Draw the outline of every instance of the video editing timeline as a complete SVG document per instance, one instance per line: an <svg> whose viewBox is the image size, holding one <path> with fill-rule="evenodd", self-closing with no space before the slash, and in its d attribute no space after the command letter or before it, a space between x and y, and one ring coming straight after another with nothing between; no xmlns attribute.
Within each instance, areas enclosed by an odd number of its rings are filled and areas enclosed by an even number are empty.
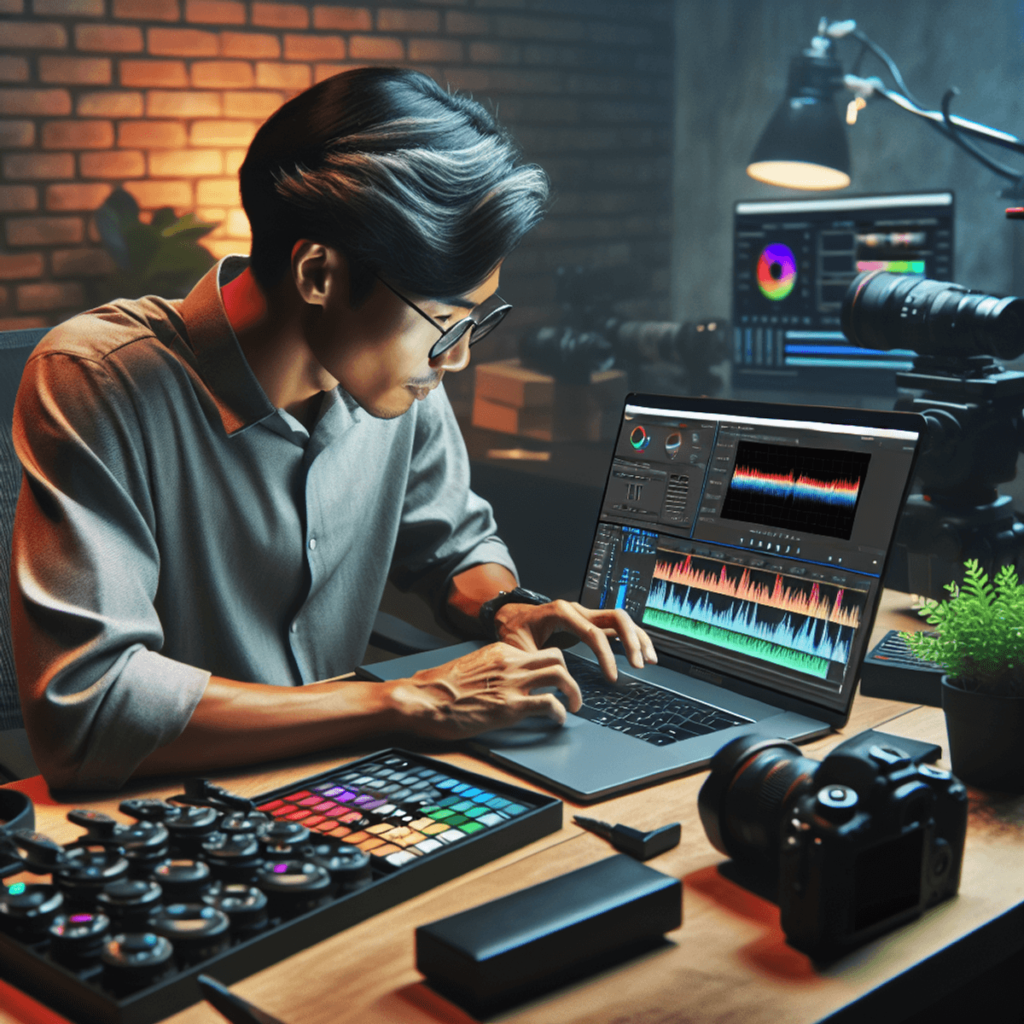
<svg viewBox="0 0 1024 1024"><path fill-rule="evenodd" d="M583 603L591 607L621 607L655 634L663 650L756 682L812 693L820 700L841 702L849 662L867 640L865 609L878 586L887 543L900 504L890 482L905 478L917 436L903 431L875 431L847 425L674 412L630 406L618 442L584 588ZM669 477L685 472L689 498L680 507L667 502ZM665 438L679 433L689 446L683 466L665 456Z"/></svg>
<svg viewBox="0 0 1024 1024"><path fill-rule="evenodd" d="M856 387L894 391L894 372L911 368L912 351L879 352L852 346L840 331L840 310L848 285L858 273L875 269L952 281L953 270L953 194L935 193L736 203L734 226L734 282L733 303L735 384L740 387L844 387L852 379L836 374L843 369L857 374Z"/></svg>

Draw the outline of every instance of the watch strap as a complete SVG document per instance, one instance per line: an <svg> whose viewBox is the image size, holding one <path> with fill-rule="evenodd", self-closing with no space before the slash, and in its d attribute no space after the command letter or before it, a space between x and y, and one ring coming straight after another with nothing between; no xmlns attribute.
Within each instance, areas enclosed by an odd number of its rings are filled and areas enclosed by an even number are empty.
<svg viewBox="0 0 1024 1024"><path fill-rule="evenodd" d="M499 640L496 629L495 617L498 610L507 604L515 603L535 605L550 603L551 599L535 591L516 586L513 590L500 592L497 596L484 603L480 608L479 619L484 635L491 641Z"/></svg>

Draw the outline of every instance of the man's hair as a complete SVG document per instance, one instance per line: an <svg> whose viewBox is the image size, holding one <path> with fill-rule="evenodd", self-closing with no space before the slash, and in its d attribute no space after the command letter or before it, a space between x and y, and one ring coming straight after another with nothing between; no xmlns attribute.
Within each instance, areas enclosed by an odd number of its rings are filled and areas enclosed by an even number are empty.
<svg viewBox="0 0 1024 1024"><path fill-rule="evenodd" d="M343 253L350 263L353 302L361 302L372 287L375 273L413 294L438 298L459 295L479 284L543 216L549 181L539 166L520 163L520 151L510 136L477 101L446 91L424 74L397 68L360 68L333 76L288 101L259 128L240 170L241 197L252 229L251 269L263 288L273 287L289 267L293 243L303 238L329 245Z"/></svg>

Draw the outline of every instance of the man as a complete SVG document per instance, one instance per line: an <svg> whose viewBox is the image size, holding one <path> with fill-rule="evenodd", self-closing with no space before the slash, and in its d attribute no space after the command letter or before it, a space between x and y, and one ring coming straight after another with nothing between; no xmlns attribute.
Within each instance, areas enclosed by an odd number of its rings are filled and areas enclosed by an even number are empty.
<svg viewBox="0 0 1024 1024"><path fill-rule="evenodd" d="M578 604L523 604L507 551L496 535L490 507L470 491L466 453L440 381L469 364L469 346L491 330L508 309L497 295L502 260L541 216L548 186L540 168L520 164L513 143L477 103L447 93L422 74L394 69L360 69L331 78L284 105L257 133L240 172L242 199L252 227L252 257L223 259L182 301L120 300L56 327L31 356L19 391L13 436L26 473L17 512L12 557L12 631L25 720L36 761L53 787L117 788L132 774L203 771L297 754L390 731L452 740L537 714L564 721L563 703L539 687L557 687L572 711L581 698L558 650L543 648L553 632L569 629L592 645L610 677L616 674L607 636L618 633L633 664L654 659L649 639L621 612L583 610ZM389 570L393 581L430 599L439 618L466 633L504 641L444 666L387 685L336 680L362 656Z"/></svg>

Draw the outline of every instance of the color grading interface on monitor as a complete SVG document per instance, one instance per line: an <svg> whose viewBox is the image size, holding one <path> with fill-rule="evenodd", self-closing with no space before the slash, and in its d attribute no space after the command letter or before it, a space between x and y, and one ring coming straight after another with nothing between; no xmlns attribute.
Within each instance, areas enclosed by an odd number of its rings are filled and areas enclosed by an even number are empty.
<svg viewBox="0 0 1024 1024"><path fill-rule="evenodd" d="M733 289L734 383L739 387L805 389L823 388L895 392L895 371L911 369L913 351L874 351L851 345L840 330L841 305L850 283L859 272L878 270L952 281L954 209L952 192L922 194L740 202L735 205Z"/></svg>
<svg viewBox="0 0 1024 1024"><path fill-rule="evenodd" d="M832 423L657 409L628 405L617 443L581 600L589 608L622 607L651 633L659 649L687 661L841 709L855 679L847 667L868 641L869 628L864 609L874 601L917 441L917 433Z"/></svg>

